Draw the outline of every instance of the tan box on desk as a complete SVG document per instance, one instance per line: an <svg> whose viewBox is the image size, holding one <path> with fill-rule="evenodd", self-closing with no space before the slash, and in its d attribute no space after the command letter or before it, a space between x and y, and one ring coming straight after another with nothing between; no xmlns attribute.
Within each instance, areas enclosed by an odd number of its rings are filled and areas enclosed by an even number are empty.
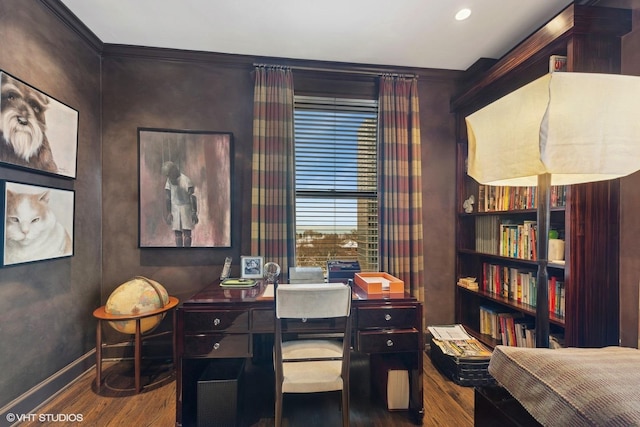
<svg viewBox="0 0 640 427"><path fill-rule="evenodd" d="M354 279L355 284L364 290L369 294L381 294L384 292L388 292L394 294L404 293L404 282L401 280L385 272L362 272L354 274Z"/></svg>

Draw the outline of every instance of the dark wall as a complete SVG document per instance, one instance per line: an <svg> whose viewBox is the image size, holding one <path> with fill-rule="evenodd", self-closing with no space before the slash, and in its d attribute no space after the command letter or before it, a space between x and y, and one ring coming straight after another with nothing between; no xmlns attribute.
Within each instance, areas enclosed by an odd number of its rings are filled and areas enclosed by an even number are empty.
<svg viewBox="0 0 640 427"><path fill-rule="evenodd" d="M232 256L237 269L240 256L250 254L249 221L251 149L252 145L253 83L250 66L167 59L160 57L142 59L125 55L126 49L105 54L103 65L103 152L104 159L103 184L103 244L104 252L102 297L104 302L114 288L134 275L144 275L153 278L165 286L169 293L181 299L187 298L219 276L225 256ZM221 131L234 133L234 158L232 212L232 248L202 248L180 249L138 248L138 150L137 127L185 130ZM166 233L173 233L167 226Z"/></svg>
<svg viewBox="0 0 640 427"><path fill-rule="evenodd" d="M0 179L72 190L75 190L75 253L73 257L5 267L0 270L0 407L71 363L95 347L95 324L90 313L99 305L101 280L101 204L100 63L100 57L92 47L66 26L41 2L34 0L1 0L0 5L0 69L28 83L49 95L79 111L78 164L77 177L74 181L0 166Z"/></svg>
<svg viewBox="0 0 640 427"><path fill-rule="evenodd" d="M103 184L103 300L122 282L134 275L147 275L162 283L170 292L183 300L219 276L225 256L233 256L236 269L241 255L250 254L250 193L252 140L253 58L126 47L107 46L103 60L103 151L104 161ZM136 131L137 127L223 131L234 133L235 155L233 181L235 186L232 210L232 249L138 249L138 148ZM453 92L455 72L438 72L436 78L426 71L419 78L420 103L423 149L424 220L426 320L430 324L449 323L453 322L454 244L454 158L453 118L449 111L449 100ZM375 78L326 73L323 80L322 74L298 71L294 68L296 89L308 93L327 90L333 94L369 95L373 93ZM331 68L331 64L323 63L322 68Z"/></svg>
<svg viewBox="0 0 640 427"><path fill-rule="evenodd" d="M621 179L620 186L621 209L620 240L620 307L621 311L620 340L622 346L639 347L639 303L640 265L640 216L639 212L640 206L640 171ZM634 30L623 38L622 49L622 74L640 76L640 10L635 10L633 16Z"/></svg>
<svg viewBox="0 0 640 427"><path fill-rule="evenodd" d="M451 80L432 81L427 79L419 79L422 151L422 164L424 246L425 260L425 297L424 312L426 325L452 324L455 319L455 246L455 190L456 148L453 116L449 112L450 99L456 89Z"/></svg>

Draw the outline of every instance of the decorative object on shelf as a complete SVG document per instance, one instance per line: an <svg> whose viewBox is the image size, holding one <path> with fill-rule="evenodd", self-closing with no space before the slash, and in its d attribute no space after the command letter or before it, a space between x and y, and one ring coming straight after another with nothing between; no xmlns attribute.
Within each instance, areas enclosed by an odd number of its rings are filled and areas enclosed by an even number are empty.
<svg viewBox="0 0 640 427"><path fill-rule="evenodd" d="M241 278L254 279L262 279L264 276L263 270L264 260L263 256L241 256Z"/></svg>
<svg viewBox="0 0 640 427"><path fill-rule="evenodd" d="M550 261L563 261L564 259L565 242L563 240L555 238L549 238L549 253L548 257Z"/></svg>
<svg viewBox="0 0 640 427"><path fill-rule="evenodd" d="M4 216L4 226L0 230L1 239L3 243L1 265L6 266L56 258L68 257L73 255L74 243L74 204L75 194L73 190L64 190L6 181L0 184L3 198L0 202Z"/></svg>
<svg viewBox="0 0 640 427"><path fill-rule="evenodd" d="M567 71L567 56L561 55L551 55L549 61L549 73L558 72L563 72Z"/></svg>
<svg viewBox="0 0 640 427"><path fill-rule="evenodd" d="M277 281L281 271L280 265L274 262L267 262L264 266L264 276L268 284L275 284Z"/></svg>
<svg viewBox="0 0 640 427"><path fill-rule="evenodd" d="M112 315L126 315L142 314L163 308L169 301L169 297L165 288L159 282L141 276L137 276L115 288L109 297L105 305L105 312ZM126 320L124 321L109 321L109 325L119 332L127 334L134 334L136 330L135 320ZM164 317L164 313L155 316L147 317L141 319L141 333L145 333L154 329Z"/></svg>
<svg viewBox="0 0 640 427"><path fill-rule="evenodd" d="M78 111L45 94L37 89L0 70L0 89L2 101L0 109L0 162L19 167L70 178L76 178L78 133Z"/></svg>
<svg viewBox="0 0 640 427"><path fill-rule="evenodd" d="M473 211L473 204L475 203L475 199L473 195L471 195L470 197L463 202L463 208L466 214L467 213L472 213Z"/></svg>
<svg viewBox="0 0 640 427"><path fill-rule="evenodd" d="M566 72L548 74L520 88L466 117L469 140L469 174L481 184L521 186L538 185L537 225L538 229L538 255L536 323L536 346L549 347L548 277L547 272L550 217L550 185L564 185L599 181L623 177L640 169L640 123L636 118L640 105L640 77L608 74Z"/></svg>
<svg viewBox="0 0 640 427"><path fill-rule="evenodd" d="M231 247L231 183L233 150L231 133L207 131L190 131L138 128L139 165L139 247L144 248L192 247Z"/></svg>

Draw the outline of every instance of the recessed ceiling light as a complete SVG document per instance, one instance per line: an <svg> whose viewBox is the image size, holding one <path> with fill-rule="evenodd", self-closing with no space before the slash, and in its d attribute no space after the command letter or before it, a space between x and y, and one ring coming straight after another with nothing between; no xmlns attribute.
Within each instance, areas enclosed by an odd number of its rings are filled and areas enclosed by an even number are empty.
<svg viewBox="0 0 640 427"><path fill-rule="evenodd" d="M471 10L467 8L464 8L462 9L456 13L455 18L456 20L461 21L467 19L471 14Z"/></svg>

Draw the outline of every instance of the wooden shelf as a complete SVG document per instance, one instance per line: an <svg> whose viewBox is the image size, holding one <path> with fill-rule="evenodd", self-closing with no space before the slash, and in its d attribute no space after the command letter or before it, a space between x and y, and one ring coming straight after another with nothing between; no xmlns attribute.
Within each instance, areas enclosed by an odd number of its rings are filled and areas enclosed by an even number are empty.
<svg viewBox="0 0 640 427"><path fill-rule="evenodd" d="M458 285L459 292L468 292L488 301L492 301L506 307L523 313L532 316L536 316L536 308L527 304L522 303L494 294L487 292L468 289ZM549 313L550 321L552 323L564 327L565 321L563 316L559 316L553 313Z"/></svg>
<svg viewBox="0 0 640 427"><path fill-rule="evenodd" d="M631 10L577 5L572 4L488 68L466 75L461 90L451 101L452 111L456 113L457 176L456 197L459 211L456 217L456 277L476 277L481 284L484 263L515 268L524 271L536 271L540 262L485 253L476 250L476 227L483 224L478 219L491 216L518 221L536 219L537 213L535 209L477 212L478 205L474 205L475 213L462 213L463 202L472 194L478 199L479 185L466 174L467 139L465 117L495 100L549 72L549 56L554 55L567 55L567 72L589 72L620 73L621 37L632 30ZM553 332L564 332L566 346L599 347L619 344L619 287L618 280L619 258L619 180L570 186L567 191L566 206L551 208L551 223L564 230L566 263L550 263L547 267L550 275L564 281L565 305L564 318L550 313L549 325ZM456 285L456 323L463 324L470 334L492 347L499 342L479 333L481 305L504 307L511 311L522 313L528 318L536 319L536 308L491 293L471 290Z"/></svg>

